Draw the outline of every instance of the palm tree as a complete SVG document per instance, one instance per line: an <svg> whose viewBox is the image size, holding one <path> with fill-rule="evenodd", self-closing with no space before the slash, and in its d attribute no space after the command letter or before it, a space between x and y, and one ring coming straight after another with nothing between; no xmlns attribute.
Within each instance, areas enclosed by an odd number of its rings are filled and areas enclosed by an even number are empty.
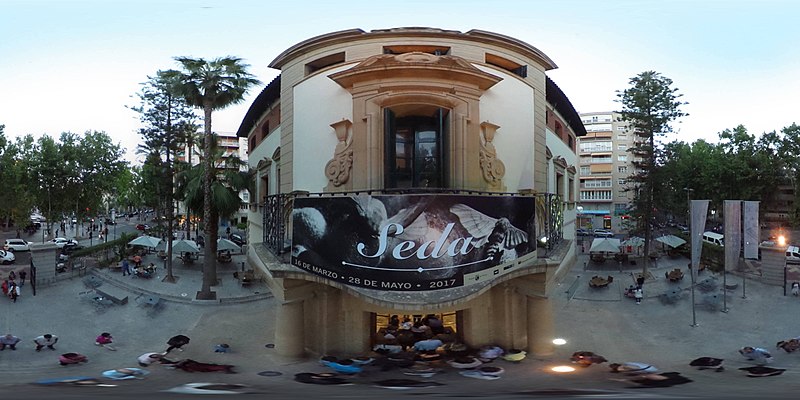
<svg viewBox="0 0 800 400"><path fill-rule="evenodd" d="M213 231L205 247L206 254L210 253L216 256L217 246L216 238L218 231L220 218L230 218L240 209L242 202L238 193L245 189L253 193L254 187L253 171L241 171L240 166L247 165L235 156L223 158L223 151L217 147L217 136L212 134L212 164L219 167L213 175L211 187L212 199L211 203L212 217L206 225L210 225ZM187 207L187 211L199 212L204 209L205 200L203 187L204 167L201 163L194 167L188 166L176 176L176 192L183 200Z"/></svg>
<svg viewBox="0 0 800 400"><path fill-rule="evenodd" d="M241 58L229 56L208 61L201 58L176 57L183 70L170 72L180 83L175 86L176 93L182 95L190 105L204 110L204 162L205 166L203 183L204 195L203 218L205 236L215 245L205 247L205 257L202 288L197 294L197 299L216 299L216 294L211 291L211 286L216 284L216 260L213 248L215 248L217 226L212 227L212 184L214 172L212 161L212 112L243 101L245 95L251 86L262 83L247 71L248 65L243 63Z"/></svg>

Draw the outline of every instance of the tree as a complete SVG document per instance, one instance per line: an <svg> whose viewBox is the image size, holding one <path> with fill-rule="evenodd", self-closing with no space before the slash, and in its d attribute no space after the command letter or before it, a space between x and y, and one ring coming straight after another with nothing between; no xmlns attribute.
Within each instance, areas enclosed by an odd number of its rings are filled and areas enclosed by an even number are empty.
<svg viewBox="0 0 800 400"><path fill-rule="evenodd" d="M144 83L141 91L138 95L141 102L140 106L130 108L140 114L140 120L145 126L138 130L144 141L139 146L140 151L148 154L147 160L158 172L155 177L159 203L154 207L158 221L163 208L167 224L166 240L167 244L167 274L163 281L174 283L176 280L172 272L172 245L175 195L174 190L174 157L178 151L178 145L183 142L183 137L190 135L196 130L193 109L188 105L183 97L176 94L173 86L180 83L174 71L158 71L155 77L151 77ZM163 153L163 163L161 158Z"/></svg>
<svg viewBox="0 0 800 400"><path fill-rule="evenodd" d="M254 191L254 173L250 171L245 171L241 169L247 165L236 156L224 157L224 151L217 146L217 136L213 134L212 147L212 164L218 167L213 175L212 188L212 224L218 227L220 218L229 218L236 214L243 204L239 194L242 190ZM199 213L204 207L204 192L203 188L204 166L200 164L189 169L184 170L177 175L177 191L186 204L188 209ZM216 239L205 244L207 248L211 248L212 253L216 255L217 247Z"/></svg>
<svg viewBox="0 0 800 400"><path fill-rule="evenodd" d="M212 183L214 172L214 166L211 161L212 147L212 112L243 101L245 95L251 86L261 83L246 70L250 66L243 63L241 58L227 56L209 61L199 58L177 57L176 61L181 65L183 71L169 71L166 75L179 83L174 87L177 94L182 95L190 105L204 110L204 162L205 166L203 187L204 191L204 206L203 210L204 232L209 242L216 243L218 225L212 222ZM202 288L197 294L197 299L214 299L217 295L211 291L211 286L216 284L216 258L213 250L214 246L206 246L204 254L205 258Z"/></svg>
<svg viewBox="0 0 800 400"><path fill-rule="evenodd" d="M633 215L637 220L644 233L646 256L643 263L643 275L647 274L654 207L654 186L655 172L659 162L659 153L656 144L656 137L672 131L671 122L676 119L687 115L680 110L680 106L688 103L678 101L682 95L677 93L678 89L671 87L674 81L653 71L645 71L629 80L631 87L621 92L617 91L618 102L624 107L620 112L622 121L628 122L635 135L635 143L629 151L634 155L634 167L636 171L631 177L635 191Z"/></svg>

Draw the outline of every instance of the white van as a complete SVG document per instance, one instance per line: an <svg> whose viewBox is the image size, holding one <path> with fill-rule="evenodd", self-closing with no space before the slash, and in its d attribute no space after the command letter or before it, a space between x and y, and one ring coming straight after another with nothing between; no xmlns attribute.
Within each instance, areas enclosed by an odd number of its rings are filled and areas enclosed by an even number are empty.
<svg viewBox="0 0 800 400"><path fill-rule="evenodd" d="M788 246L786 250L786 263L789 264L800 264L800 248L797 246Z"/></svg>
<svg viewBox="0 0 800 400"><path fill-rule="evenodd" d="M723 247L724 247L724 235L713 232L708 231L703 233L702 240L705 242Z"/></svg>

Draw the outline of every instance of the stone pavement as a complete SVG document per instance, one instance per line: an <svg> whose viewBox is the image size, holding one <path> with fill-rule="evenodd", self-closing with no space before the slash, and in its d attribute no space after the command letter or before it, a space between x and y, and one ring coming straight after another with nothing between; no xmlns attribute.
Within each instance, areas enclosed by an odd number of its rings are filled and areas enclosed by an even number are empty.
<svg viewBox="0 0 800 400"><path fill-rule="evenodd" d="M174 265L177 283L162 282L165 271L159 259L144 259L160 266L156 277L148 280L121 276L121 272L101 269L39 288L36 296L31 296L29 283L16 304L0 299L0 322L4 331L22 337L18 351L0 351L0 382L8 392L36 379L82 375L97 376L105 369L136 366L136 357L147 351L163 351L168 337L185 333L193 342L172 357L235 365L240 374L191 374L154 365L145 381L118 382L126 392L145 395L186 382L202 381L244 383L279 397L323 397L356 398L390 397L394 392L372 387L375 380L408 378L397 371L382 372L372 368L367 374L351 378L357 385L337 388L303 385L292 381L294 372L325 372L316 359L292 360L280 358L268 344L274 343L274 322L277 304L263 285L242 288L233 277L233 271L240 270L244 255L236 255L233 263L219 267L220 284L214 287L219 301L194 301L203 276L199 266ZM734 369L747 365L736 350L745 344L773 349L776 341L800 335L800 321L796 318L800 299L783 295L782 289L748 280L743 298L741 277L729 275L728 284L739 286L727 292L727 312L703 306L697 289L696 326L691 326L693 320L688 275L679 283L666 282L664 272L680 266L685 272L686 259L660 259L645 283L645 298L640 306L622 295L625 287L633 283L632 273L639 272L641 267L612 265L584 270L584 260L580 257L571 271L549 293L555 317L555 336L565 338L568 344L556 348L553 356L528 358L518 365L497 361L507 371L498 381L480 381L459 376L452 368L432 379L445 385L438 388L414 389L413 394L455 397L485 393L500 397L550 388L607 389L620 396L626 385L614 381L604 365L583 369L562 376L548 371L554 365L567 364L570 353L580 350L595 351L612 361L636 361L652 363L663 371L680 371L697 382L658 392L681 396L712 396L719 393L766 397L772 393ZM780 387L800 379L800 357L775 351L775 366L789 369L783 376L771 378ZM721 374L690 370L688 362L699 355L725 358L729 370ZM129 295L127 304L99 304L91 299L91 287L100 281L100 288ZM34 352L31 338L49 332L59 336L58 351ZM90 360L86 365L58 366L57 355L68 350L88 355ZM94 337L104 330L113 333L118 351L112 352L93 345ZM587 282L593 275L614 276L614 283L605 289L590 289ZM660 295L678 287L682 288L674 302L662 302ZM231 344L231 354L213 353L212 348L217 343ZM155 308L144 300L158 296L161 308ZM257 374L262 371L279 371L281 376L265 377Z"/></svg>

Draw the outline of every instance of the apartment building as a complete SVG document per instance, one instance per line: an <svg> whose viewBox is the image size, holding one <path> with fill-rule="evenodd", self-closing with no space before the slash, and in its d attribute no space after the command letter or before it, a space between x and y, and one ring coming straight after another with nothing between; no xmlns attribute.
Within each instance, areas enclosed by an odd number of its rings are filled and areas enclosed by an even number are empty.
<svg viewBox="0 0 800 400"><path fill-rule="evenodd" d="M616 233L625 233L628 210L633 201L633 191L629 190L628 178L634 173L633 154L629 151L634 145L635 135L626 122L620 121L620 114L613 112L590 112L580 114L581 120L586 130L586 135L578 138L579 178L578 214L577 221L578 227L586 229L610 229Z"/></svg>

